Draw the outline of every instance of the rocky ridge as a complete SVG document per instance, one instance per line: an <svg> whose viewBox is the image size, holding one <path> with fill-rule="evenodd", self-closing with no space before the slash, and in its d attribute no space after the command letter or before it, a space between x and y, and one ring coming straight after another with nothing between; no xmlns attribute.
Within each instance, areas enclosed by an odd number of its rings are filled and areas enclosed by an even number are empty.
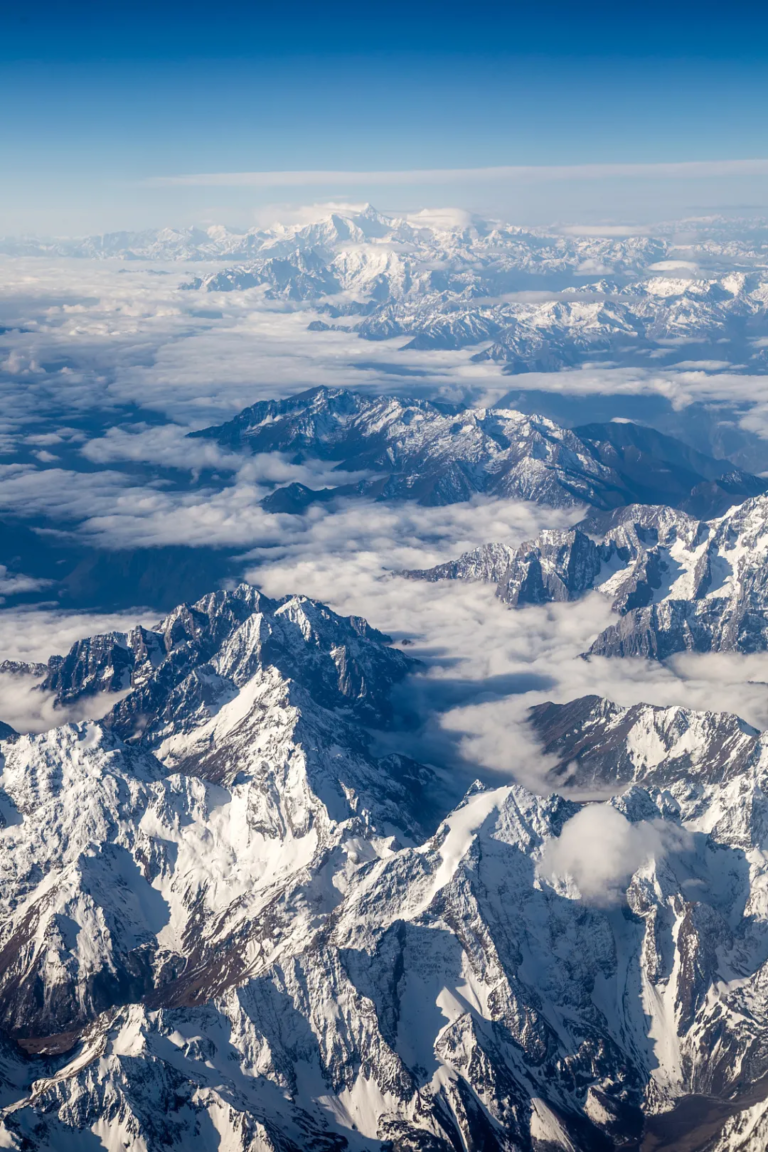
<svg viewBox="0 0 768 1152"><path fill-rule="evenodd" d="M588 652L604 656L639 656L662 660L679 652L735 651L749 653L768 649L768 598L765 557L768 546L768 500L762 496L748 500L715 520L703 521L666 506L629 506L607 514L595 513L571 530L549 530L514 551L503 573L503 545L489 545L431 570L403 572L410 579L485 579L497 583L499 598L512 607L578 599L593 589L609 598L620 619L595 639Z"/></svg>
<svg viewBox="0 0 768 1152"><path fill-rule="evenodd" d="M530 500L555 507L577 507L585 503L604 510L635 502L658 503L661 498L698 513L716 514L749 496L765 492L768 482L691 449L675 439L635 425L591 425L582 430L565 429L546 418L505 409L469 408L441 402L357 393L339 389L316 388L282 400L262 401L244 410L228 423L189 434L194 438L212 440L229 451L251 454L280 451L299 461L310 458L334 462L340 471L372 473L369 479L316 492L298 484L269 495L267 506L271 511L302 511L312 502L341 496L414 500L425 505L447 505L482 495Z"/></svg>

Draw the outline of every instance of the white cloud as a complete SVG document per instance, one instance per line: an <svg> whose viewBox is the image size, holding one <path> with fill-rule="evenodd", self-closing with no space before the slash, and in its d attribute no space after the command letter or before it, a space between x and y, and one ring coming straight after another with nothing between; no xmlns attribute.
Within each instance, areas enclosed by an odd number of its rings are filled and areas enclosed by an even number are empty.
<svg viewBox="0 0 768 1152"><path fill-rule="evenodd" d="M149 177L142 184L153 187L241 187L262 188L285 187L339 187L375 185L459 184L481 182L527 183L602 180L620 178L690 179L759 176L768 175L768 159L756 159L657 163L623 163L541 166L501 166L478 168L359 171L349 170L320 170L221 172Z"/></svg>
<svg viewBox="0 0 768 1152"><path fill-rule="evenodd" d="M82 698L73 705L61 707L55 704L55 693L39 691L35 677L0 673L0 719L9 724L18 732L40 732L69 723L102 718L126 692L107 696L101 695Z"/></svg>
<svg viewBox="0 0 768 1152"><path fill-rule="evenodd" d="M316 460L295 463L285 453L265 452L253 457L224 450L213 440L189 438L190 428L174 424L154 425L138 424L108 428L104 436L87 441L80 450L83 456L94 463L111 463L126 461L153 463L161 468L174 468L198 474L204 469L238 473L240 482L254 484L283 485L296 482L313 487L334 487L368 477L369 472L347 472L334 468L332 463Z"/></svg>
<svg viewBox="0 0 768 1152"><path fill-rule="evenodd" d="M570 396L595 397L602 395L663 397L678 411L693 403L740 405L744 429L768 438L768 403L764 401L765 376L725 370L716 362L666 369L651 362L648 367L608 368L603 366L509 377L494 362L472 363L473 348L458 352L402 350L404 338L372 343L346 332L311 333L306 328L314 312L280 305L256 307L248 292L218 293L215 300L221 319L193 317L194 294L179 291L179 284L190 272L174 265L169 276L156 277L142 264L123 275L119 268L98 262L77 261L75 282L72 261L0 261L0 324L18 323L28 331L5 333L0 340L23 374L0 376L3 417L0 436L10 444L14 432L27 437L43 419L71 428L74 417L108 428L110 411L133 406L162 413L172 422L191 429L222 422L257 400L287 395L317 385L428 395L491 404L511 390L538 390ZM81 290L77 304L66 304L76 282ZM93 451L114 452L116 444L101 445ZM52 442L40 445L57 451Z"/></svg>
<svg viewBox="0 0 768 1152"><path fill-rule="evenodd" d="M40 590L51 584L49 580L35 578L19 573L10 572L5 564L0 564L0 605L6 596L13 596Z"/></svg>
<svg viewBox="0 0 768 1152"><path fill-rule="evenodd" d="M574 882L584 903L608 908L622 902L631 877L640 866L650 859L661 860L670 848L683 842L683 832L660 821L631 823L610 804L593 804L582 809L564 825L560 837L547 843L540 865L540 873L552 880L563 878Z"/></svg>
<svg viewBox="0 0 768 1152"><path fill-rule="evenodd" d="M253 210L252 219L257 226L266 228L280 225L287 227L293 225L309 225L325 219L332 213L345 216L358 214L370 206L365 202L353 203L341 201L327 201L308 205L301 205L278 203L260 206Z"/></svg>
<svg viewBox="0 0 768 1152"><path fill-rule="evenodd" d="M148 625L157 621L153 614L143 615L137 621L136 610L131 613L102 613L68 612L46 607L15 607L4 609L0 614L0 651L3 659L31 662L46 662L50 655L65 654L76 641L84 637L115 630L124 631L141 622Z"/></svg>

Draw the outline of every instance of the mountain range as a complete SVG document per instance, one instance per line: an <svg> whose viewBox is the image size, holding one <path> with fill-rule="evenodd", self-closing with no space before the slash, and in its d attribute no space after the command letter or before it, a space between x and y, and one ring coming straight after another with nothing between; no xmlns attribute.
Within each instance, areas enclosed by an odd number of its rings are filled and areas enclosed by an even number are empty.
<svg viewBox="0 0 768 1152"><path fill-rule="evenodd" d="M299 513L312 503L342 496L414 500L427 505L448 505L479 494L528 500L555 507L574 507L585 503L604 510L636 502L666 502L705 516L722 511L746 498L768 491L768 481L736 469L726 460L718 461L654 430L633 424L613 423L566 429L545 418L505 409L469 408L445 402L366 394L337 389L317 388L280 400L262 401L244 410L226 424L190 433L191 438L212 440L226 450L253 455L279 450L298 463L310 458L333 462L340 471L372 473L369 479L317 491L296 483L276 490L262 502L268 511Z"/></svg>
<svg viewBox="0 0 768 1152"><path fill-rule="evenodd" d="M511 607L575 600L594 590L608 598L619 619L596 638L588 653L605 656L639 656L662 660L682 651L755 653L768 649L768 586L766 582L766 551L768 547L768 499L762 495L748 500L719 517L705 522L668 506L631 506L608 513L593 512L571 530L548 530L515 550L504 544L489 544L431 569L403 572L407 578L425 580L480 580L496 583L498 597Z"/></svg>
<svg viewBox="0 0 768 1152"><path fill-rule="evenodd" d="M48 239L7 237L0 241L0 250L10 255L43 255L81 258L171 261L199 261L258 258L265 259L295 258L298 253L311 252L328 259L335 252L350 252L354 264L360 249L380 252L379 263L386 264L387 253L417 256L447 250L460 264L473 249L486 255L486 263L503 254L509 268L561 272L587 264L592 274L599 267L623 272L639 269L668 254L674 246L667 238L652 238L642 235L617 238L573 236L514 226L461 213L436 214L421 213L406 217L389 216L366 204L358 209L336 210L311 223L249 229L239 232L220 225L111 233L75 239Z"/></svg>
<svg viewBox="0 0 768 1152"><path fill-rule="evenodd" d="M16 503L0 526L3 623L31 652L59 608L122 610L119 628L77 620L81 638L43 661L0 660L0 1147L23 1152L757 1152L768 1144L768 735L733 713L643 703L644 685L689 667L682 653L731 653L707 664L753 675L768 647L768 476L742 470L744 410L705 402L707 436L685 432L693 404L656 430L649 401L621 420L614 393L578 411L556 391L510 394L492 406L444 398L423 378L417 396L319 387L253 404L225 422L190 433L189 458L228 461L194 473L161 458L123 461L136 530L110 535L109 497L94 524ZM387 216L367 206L286 228L161 230L64 241L0 241L9 256L113 260L122 271L162 272L176 315L256 308L296 316L332 349L359 337L420 358L440 349L472 375L632 365L701 373L760 373L768 345L767 227L712 218L605 237L572 229L524 229L451 212ZM491 541L449 560L437 534L421 542L441 564L405 572L380 543L363 588L345 587L337 604L383 603L401 637L421 604L429 615L421 648L305 595L270 596L241 575L275 589L320 558L336 581L337 511L376 525L378 501L391 517L482 540L478 522L515 523L507 502L525 500L535 537ZM539 677L534 706L520 716L531 676L490 675L509 654L540 670L537 625L543 614L566 635L599 615L582 655L628 705ZM228 510L232 490L266 541L168 543L140 530L143 505ZM88 493L99 491L98 458L73 443L64 462L39 447L58 443L41 422L24 440L26 456L6 469L26 495L48 467L89 468ZM496 724L505 771L473 764L473 740ZM162 425L116 426L114 444ZM242 478L298 474L327 485ZM450 582L484 581L491 589L463 590ZM279 469L251 459L277 453ZM453 394L480 397L484 383Z"/></svg>
<svg viewBox="0 0 768 1152"><path fill-rule="evenodd" d="M721 515L734 505L766 492L768 480L736 467L724 454L720 460L645 425L616 421L566 427L552 419L510 407L474 408L446 401L322 388L251 406L225 424L196 431L192 437L220 444L231 460L267 453L281 453L288 476L293 465L320 463L326 477L338 470L338 481L327 478L324 487L268 479L254 497L268 514L301 516L318 503L330 513L351 500L414 502L433 507L480 499L525 499L546 508L608 510L635 503L668 504L704 520ZM8 605L55 601L70 609L125 610L144 603L166 612L181 599L197 600L209 588L236 582L243 575L243 545L201 539L168 543L137 533L115 540L74 522L66 533L60 530L60 521L19 501L0 521L2 596ZM230 492L238 491L232 475L207 471L193 476L152 464L143 482L193 494L202 502L210 492L224 505ZM45 470L59 464L36 463L29 467L30 481L45 480ZM112 469L108 479L135 483L128 474ZM82 467L75 456L70 467Z"/></svg>
<svg viewBox="0 0 768 1152"><path fill-rule="evenodd" d="M44 668L45 683L65 702L98 692L107 710L103 721L67 724L38 735L7 734L2 743L0 988L2 1129L7 1147L133 1149L217 1147L230 1152L330 1150L579 1150L640 1148L642 1140L694 1136L705 1118L686 1101L706 1096L727 1128L712 1149L746 1152L766 1126L765 869L765 740L734 716L641 706L626 710L596 698L534 708L530 721L561 792L538 796L518 784L473 784L460 800L436 770L396 756L376 759L365 727L387 724L389 689L419 669L374 628L300 597L273 602L247 584L179 607L155 628L86 639ZM595 877L571 844L585 818L596 837L623 830L628 846L615 874ZM592 802L568 797L568 779L593 792Z"/></svg>
<svg viewBox="0 0 768 1152"><path fill-rule="evenodd" d="M652 235L586 235L567 230L529 229L459 213L390 216L367 207L332 212L316 222L236 232L221 226L117 233L72 240L0 239L0 252L14 256L70 257L172 263L203 262L216 265L180 285L195 293L253 293L254 308L277 301L297 307L313 306L317 316L308 323L316 333L340 328L372 341L399 339L401 348L420 351L475 349L474 360L499 362L505 372L554 371L598 361L650 367L656 358L671 363L711 358L716 343L718 360L752 372L765 366L768 308L764 231L759 222L700 220L659 226Z"/></svg>

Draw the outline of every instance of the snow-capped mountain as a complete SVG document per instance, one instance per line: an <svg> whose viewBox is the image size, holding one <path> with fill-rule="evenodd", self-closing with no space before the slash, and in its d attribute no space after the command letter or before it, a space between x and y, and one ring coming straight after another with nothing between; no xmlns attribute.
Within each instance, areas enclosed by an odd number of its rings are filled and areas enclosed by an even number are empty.
<svg viewBox="0 0 768 1152"><path fill-rule="evenodd" d="M18 1037L53 1035L84 1024L104 1008L137 998L177 975L190 933L197 934L198 962L203 966L235 948L273 900L272 921L285 898L284 886L307 883L309 862L316 861L317 896L334 903L332 877L340 884L348 855L361 859L377 845L384 852L435 827L439 788L433 772L400 756L374 760L359 719L386 721L389 689L414 665L362 620L341 618L314 602L293 598L276 605L245 585L174 611L157 630L93 638L75 645L68 661L52 661L63 701L97 691L119 699L101 724L68 725L37 736L8 735L2 780L4 925L0 983L4 1026ZM131 691L122 690L129 679L125 653L133 657ZM291 896L312 909L314 896ZM150 890L162 875L165 896ZM41 981L50 991L38 996Z"/></svg>
<svg viewBox="0 0 768 1152"><path fill-rule="evenodd" d="M297 308L313 304L317 315L307 325L316 332L342 328L370 341L398 339L405 350L475 350L474 359L499 363L505 372L555 371L593 361L646 365L651 354L671 362L711 356L711 345L718 344L717 358L753 371L765 366L768 329L768 283L764 229L748 221L683 221L689 239L679 248L673 226L660 225L654 235L596 236L565 230L528 229L468 215L417 213L404 217L386 215L369 206L334 210L315 222L236 231L221 226L115 233L75 240L0 239L0 254L214 265L182 282L181 288L200 293L250 293L254 309L272 300ZM544 299L519 294L544 291Z"/></svg>
<svg viewBox="0 0 768 1152"><path fill-rule="evenodd" d="M579 789L599 791L609 781L628 785L634 783L663 789L685 778L704 777L712 787L730 782L747 771L759 745L760 733L738 717L725 713L699 713L680 708L666 708L641 704L623 708L597 696L589 696L563 704L544 703L531 708L530 722L542 744L542 752L556 761L549 774L552 784L567 783Z"/></svg>
<svg viewBox="0 0 768 1152"><path fill-rule="evenodd" d="M555 782L570 774L579 786L614 798L591 801L536 795L518 785L474 786L455 807L434 771L399 757L376 759L356 717L411 666L378 632L306 600L269 601L245 585L173 612L159 629L84 641L54 667L62 695L98 690L118 701L104 722L64 726L36 736L11 736L2 743L0 858L0 1011L6 1035L0 1055L3 1139L9 1148L74 1149L96 1139L109 1149L187 1148L207 1141L226 1152L458 1149L540 1152L638 1147L645 1123L694 1132L699 1117L680 1118L674 1106L692 1095L758 1094L767 1069L765 981L766 888L765 740L733 716L644 707L624 710L597 698L535 708L531 718ZM621 830L629 845L617 871L594 876L567 845L584 819L595 836ZM743 1116L723 1150L746 1152ZM340 673L354 658L366 684Z"/></svg>
<svg viewBox="0 0 768 1152"><path fill-rule="evenodd" d="M271 494L264 505L271 511L299 512L316 499L361 495L377 499L408 499L434 506L463 501L478 493L524 499L561 508L585 503L604 509L635 502L674 501L677 506L711 515L768 488L767 482L690 449L673 439L635 425L611 424L568 430L545 418L505 409L469 409L447 403L354 393L339 389L318 388L281 400L258 402L225 424L191 433L191 437L214 440L225 449L252 454L274 451L288 452L296 459L315 458L335 462L339 470L372 472L371 479L317 492L298 484Z"/></svg>
<svg viewBox="0 0 768 1152"><path fill-rule="evenodd" d="M478 220L470 228L426 229L372 213L379 226L376 235L364 235L355 218L331 217L321 225L306 226L267 241L257 261L194 278L185 287L208 292L241 291L261 287L266 300L315 301L323 319L310 321L311 330L343 329L371 341L401 338L404 350L455 350L481 345L473 359L500 362L508 372L555 371L597 358L644 364L651 353L690 360L692 346L720 345L719 355L733 362L763 363L762 340L768 331L768 283L762 246L726 260L707 277L692 276L688 259L680 276L674 249L665 237L590 238L525 231ZM542 300L509 300L508 295L524 287L549 287L555 298ZM716 263L713 250L685 251L685 256L698 255L704 265ZM590 272L610 270L613 274L590 280Z"/></svg>
<svg viewBox="0 0 768 1152"><path fill-rule="evenodd" d="M606 655L649 655L659 658L681 650L754 652L764 650L768 644L768 588L765 558L768 541L768 501L764 496L746 501L717 520L696 523L680 521L672 528L659 532L658 544L637 557L636 568L640 598L623 602L621 619L596 640L590 651ZM618 539L625 528L618 517L615 534Z"/></svg>
<svg viewBox="0 0 768 1152"><path fill-rule="evenodd" d="M370 260L386 262L388 254L401 254L413 268L440 254L459 272L463 264L498 265L501 273L517 269L538 273L580 272L583 277L637 272L665 256L671 247L668 239L641 235L626 237L583 237L517 227L497 221L473 217L416 213L407 217L389 216L368 205L357 208L335 209L314 222L235 231L220 225L113 233L76 239L3 238L0 242L0 250L11 255L37 255L165 261L218 260L285 257L312 250L328 259L341 254L339 265L354 276L356 267Z"/></svg>
<svg viewBox="0 0 768 1152"><path fill-rule="evenodd" d="M291 597L274 602L245 583L232 590L210 594L192 605L180 605L153 629L138 626L129 633L114 632L77 641L65 657L51 656L39 687L55 693L59 704L70 704L84 696L131 689L130 698L119 703L106 722L124 738L152 747L157 734L147 726L147 716L171 716L177 705L188 715L194 699L195 714L222 702L232 690L228 680L239 681L250 670L265 663L277 667L285 677L294 677L301 671L303 684L324 706L348 708L362 720L383 722L388 716L388 694L394 683L406 676L414 661L385 643L387 638L357 617L341 618L323 605L304 597ZM235 643L239 646L228 648L227 662L221 663L221 645Z"/></svg>
<svg viewBox="0 0 768 1152"><path fill-rule="evenodd" d="M596 638L589 652L606 656L640 656L662 659L682 651L738 651L746 653L768 650L768 497L753 497L715 520L703 521L667 506L629 506L607 514L593 513L571 530L546 530L536 539L513 550L502 544L490 544L430 570L403 572L410 579L479 579L497 583L499 597L512 607L577 599L592 589L608 597L620 618ZM504 569L505 553L510 557Z"/></svg>

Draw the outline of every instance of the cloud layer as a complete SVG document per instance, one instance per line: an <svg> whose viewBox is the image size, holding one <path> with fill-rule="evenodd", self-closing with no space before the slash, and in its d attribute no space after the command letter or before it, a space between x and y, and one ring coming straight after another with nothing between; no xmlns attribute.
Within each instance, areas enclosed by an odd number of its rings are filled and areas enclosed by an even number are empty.
<svg viewBox="0 0 768 1152"><path fill-rule="evenodd" d="M201 317L179 287L184 270L39 260L0 261L0 336L0 447L0 515L18 510L107 548L133 548L179 543L241 550L243 571L272 595L305 592L389 631L423 661L423 670L408 687L408 700L421 714L417 728L388 737L424 758L471 773L504 774L544 789L547 767L525 725L529 705L596 692L626 705L640 701L736 711L758 727L768 726L768 659L686 656L666 666L640 661L581 660L580 654L610 619L607 605L596 596L575 604L508 612L485 586L413 584L391 575L396 569L427 567L491 539L515 543L571 520L551 510L507 501L479 501L444 509L343 502L333 510L315 506L303 517L268 515L258 503L274 484L297 480L317 488L333 481L326 465L288 461L277 454L246 461L206 441L184 439L189 429L223 421L248 403L322 384L494 403L512 388L565 397L659 397L683 413L692 404L744 406L737 419L760 436L768 436L768 409L763 378L723 370L716 358L673 370L600 368L503 378L495 364L471 364L468 353L400 351L400 340L367 345L350 333L308 333L309 312L266 306L247 291L228 293ZM0 614L0 657L45 658L78 637L114 624L43 610ZM3 581L23 580L23 574L6 571Z"/></svg>
<svg viewBox="0 0 768 1152"><path fill-rule="evenodd" d="M768 159L758 159L646 163L625 163L537 166L504 166L469 168L390 170L369 171L319 170L217 172L151 177L142 183L152 187L242 187L259 188L288 187L326 187L409 185L484 183L500 181L507 183L542 183L554 181L591 180L600 181L617 178L689 179L760 176L768 175Z"/></svg>

